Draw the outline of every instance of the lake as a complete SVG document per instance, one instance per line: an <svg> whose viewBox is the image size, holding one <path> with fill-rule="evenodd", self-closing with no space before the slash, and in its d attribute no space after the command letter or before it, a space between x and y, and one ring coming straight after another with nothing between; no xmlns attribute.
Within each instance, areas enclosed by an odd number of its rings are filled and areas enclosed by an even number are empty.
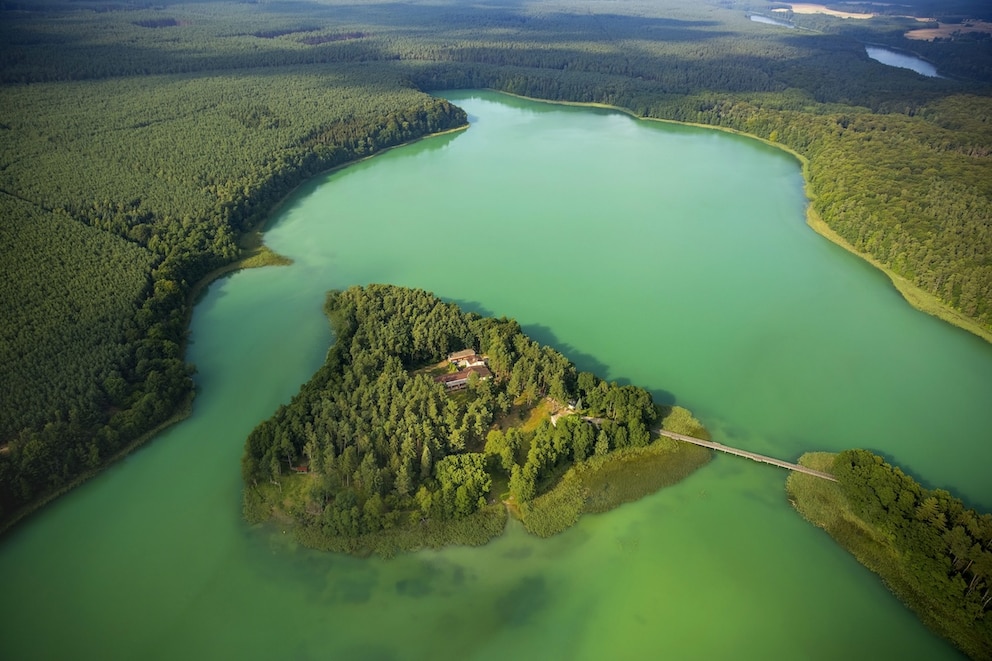
<svg viewBox="0 0 992 661"><path fill-rule="evenodd" d="M918 57L908 54L891 50L886 48L871 46L865 48L868 57L881 63L893 67L910 69L926 77L941 77L934 65Z"/></svg>
<svg viewBox="0 0 992 661"><path fill-rule="evenodd" d="M661 401L689 406L721 442L792 461L805 451L864 447L880 452L932 487L947 488L976 507L992 508L987 468L992 462L992 346L909 307L881 273L815 234L804 223L805 200L799 165L790 155L757 141L712 130L640 121L616 112L537 103L486 92L446 93L470 115L470 129L408 145L311 181L286 201L265 237L271 248L296 260L292 266L245 271L213 283L193 314L189 352L199 390L192 417L15 529L0 545L0 659L352 659L857 658L945 659L958 654L922 626L870 573L794 512L786 500L784 470L722 455L680 484L607 514L583 518L578 526L550 540L533 539L512 522L505 535L483 548L452 548L385 559L359 559L300 550L279 527L248 528L241 519L241 450L249 430L289 399L321 362L332 336L321 310L326 289L375 282L421 287L480 312L515 317L530 334L604 377L645 386Z"/></svg>
<svg viewBox="0 0 992 661"><path fill-rule="evenodd" d="M781 19L778 19L756 14L750 14L749 19L754 22L788 28L794 29L795 25L789 21Z"/></svg>

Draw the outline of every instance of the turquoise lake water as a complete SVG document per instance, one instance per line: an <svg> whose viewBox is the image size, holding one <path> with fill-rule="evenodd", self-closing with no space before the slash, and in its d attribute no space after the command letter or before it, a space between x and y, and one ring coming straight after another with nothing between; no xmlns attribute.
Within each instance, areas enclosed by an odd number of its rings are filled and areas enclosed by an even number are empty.
<svg viewBox="0 0 992 661"><path fill-rule="evenodd" d="M753 140L709 130L639 121L619 113L536 103L485 92L446 94L471 115L469 130L421 141L311 181L286 201L265 237L271 248L296 260L292 266L241 272L213 284L193 315L189 359L199 367L194 416L23 524L0 544L0 659L715 659L956 658L954 649L927 631L871 574L793 511L785 498L783 470L722 455L680 484L605 515L590 516L559 537L538 541L512 522L504 536L480 549L458 548L365 560L300 550L280 528L250 528L241 521L240 455L247 432L289 398L320 364L331 338L321 307L326 290L377 281L424 288L483 313L513 316L530 334L604 377L646 386L662 401L688 406L723 443L794 461L804 451L864 447L879 452L931 487L946 488L976 507L991 510L992 346L908 307L882 274L813 233L805 224L800 167L790 155Z"/></svg>

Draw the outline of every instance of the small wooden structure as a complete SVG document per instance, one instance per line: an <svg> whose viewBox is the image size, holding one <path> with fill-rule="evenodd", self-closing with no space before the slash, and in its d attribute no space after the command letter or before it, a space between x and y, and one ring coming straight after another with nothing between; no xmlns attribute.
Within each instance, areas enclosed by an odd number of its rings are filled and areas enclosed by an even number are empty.
<svg viewBox="0 0 992 661"><path fill-rule="evenodd" d="M456 363L460 360L475 356L477 352L473 349L467 349L452 353L448 355L448 359L449 363Z"/></svg>
<svg viewBox="0 0 992 661"><path fill-rule="evenodd" d="M463 368L486 365L485 357L477 355L475 349L466 349L448 355L448 362Z"/></svg>
<svg viewBox="0 0 992 661"><path fill-rule="evenodd" d="M660 435L676 440L690 443L738 456L747 458L757 462L769 464L832 481L837 483L837 478L829 473L823 472L800 465L724 445L717 442L705 440L660 429L656 430Z"/></svg>
<svg viewBox="0 0 992 661"><path fill-rule="evenodd" d="M491 371L484 364L469 367L454 373L445 374L435 377L435 382L444 384L447 390L451 391L466 388L472 374L476 374L480 380L490 379L492 375Z"/></svg>

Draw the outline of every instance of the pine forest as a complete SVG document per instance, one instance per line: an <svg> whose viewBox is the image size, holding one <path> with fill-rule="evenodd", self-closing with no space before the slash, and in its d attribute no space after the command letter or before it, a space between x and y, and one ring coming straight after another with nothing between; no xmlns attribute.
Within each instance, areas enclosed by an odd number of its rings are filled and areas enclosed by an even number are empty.
<svg viewBox="0 0 992 661"><path fill-rule="evenodd" d="M516 3L409 2L261 2L113 3L12 0L0 4L0 367L0 522L5 526L104 465L189 409L195 368L184 361L187 326L198 283L226 268L279 261L262 247L258 234L275 205L299 184L316 174L422 136L466 126L466 114L430 91L459 88L487 88L541 99L612 105L636 115L738 130L790 149L804 161L813 222L886 271L915 305L992 339L992 38L965 30L929 42L905 38L920 23L906 13L951 22L991 17L984 3L911 0L868 21L846 21L823 15L780 13L795 29L777 28L750 20L780 6L763 0L647 1L536 0ZM376 448L383 497L417 498L424 452L408 429L419 456L404 456L396 467ZM933 78L879 64L865 55L866 42L911 51L936 64L943 77ZM365 516L371 470L354 485L355 504L324 526L383 526L395 508ZM483 444L479 415L465 410L445 427L446 442ZM469 511L487 491L482 480L451 501L441 486L432 507ZM262 453L245 474L261 483L283 455ZM477 464L452 461L443 475L474 474ZM400 359L376 363L401 384ZM628 442L641 443L645 427L628 427ZM349 484L355 471L330 472ZM411 397L421 381L404 377ZM596 453L582 441L569 452ZM305 448L293 446L288 459L297 460ZM565 387L550 378L540 388Z"/></svg>

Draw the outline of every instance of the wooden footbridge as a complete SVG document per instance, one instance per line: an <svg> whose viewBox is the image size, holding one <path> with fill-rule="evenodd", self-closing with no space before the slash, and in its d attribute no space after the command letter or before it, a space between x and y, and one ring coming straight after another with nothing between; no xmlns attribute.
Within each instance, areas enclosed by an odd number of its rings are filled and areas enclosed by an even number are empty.
<svg viewBox="0 0 992 661"><path fill-rule="evenodd" d="M734 455L747 458L759 462L769 464L836 482L837 480L833 475L781 460L728 446L713 441L709 441L677 433L658 429L658 434L676 440L690 443Z"/></svg>

